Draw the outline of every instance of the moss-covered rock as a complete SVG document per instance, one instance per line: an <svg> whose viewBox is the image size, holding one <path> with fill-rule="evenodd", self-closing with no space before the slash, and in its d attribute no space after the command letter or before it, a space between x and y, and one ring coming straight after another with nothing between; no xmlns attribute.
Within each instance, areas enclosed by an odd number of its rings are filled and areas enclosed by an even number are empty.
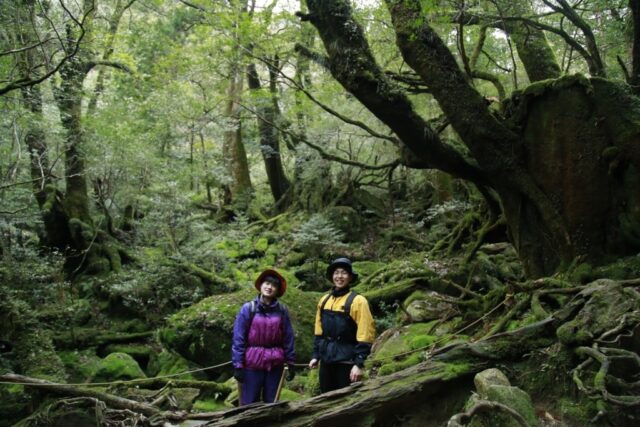
<svg viewBox="0 0 640 427"><path fill-rule="evenodd" d="M101 365L102 359L96 355L94 349L84 349L86 350L61 351L58 353L60 358L64 364L66 370L69 376L69 381L73 383L80 383L85 382L94 377Z"/></svg>
<svg viewBox="0 0 640 427"><path fill-rule="evenodd" d="M474 378L474 384L477 392L482 398L487 398L488 394L488 390L490 386L495 385L512 386L505 374L501 370L494 368L490 368L492 369L487 369L476 374Z"/></svg>
<svg viewBox="0 0 640 427"><path fill-rule="evenodd" d="M433 321L426 323L416 323L389 331L381 336L374 346L374 350L369 363L373 366L378 366L378 374L383 375L389 374L419 363L424 360L425 351L431 346L435 344L444 345L456 337L447 335L440 336L436 335L437 321Z"/></svg>
<svg viewBox="0 0 640 427"><path fill-rule="evenodd" d="M421 296L417 297L414 292L411 297L411 302L405 307L407 312L410 317L412 322L424 322L436 319L444 318L448 318L455 314L459 314L456 305L448 301L447 297L436 292L421 292Z"/></svg>
<svg viewBox="0 0 640 427"><path fill-rule="evenodd" d="M632 288L624 288L617 282L605 279L599 279L591 284L584 290L580 292L580 296L588 299L585 305L578 313L575 318L565 323L557 329L557 335L561 342L567 345L579 345L589 342L594 338L618 326L623 315L634 310L640 302L640 294Z"/></svg>
<svg viewBox="0 0 640 427"><path fill-rule="evenodd" d="M163 349L160 353L153 353L147 367L147 371L150 376L159 376L172 375L189 371L190 369L189 363L186 359L175 353ZM197 379L195 375L190 373L176 377L183 380Z"/></svg>
<svg viewBox="0 0 640 427"><path fill-rule="evenodd" d="M160 330L159 337L164 346L190 361L202 366L209 366L221 364L230 360L230 350L233 326L235 318L243 303L255 298L256 292L252 284L246 283L239 292L209 297L171 316L167 321L167 326ZM316 293L302 292L290 284L282 301L288 308L296 336L296 351L298 360L307 361L311 354L316 303L320 295ZM279 270L288 280L290 273Z"/></svg>
<svg viewBox="0 0 640 427"><path fill-rule="evenodd" d="M129 380L141 378L146 378L146 376L136 361L130 355L123 353L111 353L101 361L92 379L92 382L108 382L122 380Z"/></svg>
<svg viewBox="0 0 640 427"><path fill-rule="evenodd" d="M142 369L146 369L151 358L155 351L150 345L144 344L109 344L99 353L100 355L105 354L107 355L113 353L125 353L132 357L139 365Z"/></svg>
<svg viewBox="0 0 640 427"><path fill-rule="evenodd" d="M514 410L524 418L530 426L538 426L539 424L535 415L535 411L530 397L527 393L516 387L496 384L488 387L486 399L492 401L504 404ZM496 415L494 420L488 425L497 427L500 426L520 426L511 416Z"/></svg>

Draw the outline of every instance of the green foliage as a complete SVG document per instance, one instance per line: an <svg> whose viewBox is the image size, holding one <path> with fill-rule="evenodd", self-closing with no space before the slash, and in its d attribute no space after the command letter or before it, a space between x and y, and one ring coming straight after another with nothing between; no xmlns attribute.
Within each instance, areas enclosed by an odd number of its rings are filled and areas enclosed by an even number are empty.
<svg viewBox="0 0 640 427"><path fill-rule="evenodd" d="M315 214L310 217L308 221L302 224L292 235L293 240L296 244L296 248L304 252L307 257L318 259L330 249L336 250L344 247L343 241L345 236L327 219L323 215Z"/></svg>

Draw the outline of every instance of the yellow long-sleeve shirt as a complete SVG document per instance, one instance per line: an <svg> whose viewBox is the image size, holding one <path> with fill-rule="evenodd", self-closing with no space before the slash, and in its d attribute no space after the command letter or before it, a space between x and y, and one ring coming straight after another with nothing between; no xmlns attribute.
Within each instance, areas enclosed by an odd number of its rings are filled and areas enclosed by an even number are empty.
<svg viewBox="0 0 640 427"><path fill-rule="evenodd" d="M357 325L356 340L359 342L372 344L375 339L375 323L369 307L368 301L362 295L358 295L353 299L350 311L350 316ZM344 312L344 307L350 293L337 297L331 295L324 305L324 309L339 312ZM317 336L322 336L321 314L320 310L323 302L327 296L323 295L318 302L316 312L314 334Z"/></svg>

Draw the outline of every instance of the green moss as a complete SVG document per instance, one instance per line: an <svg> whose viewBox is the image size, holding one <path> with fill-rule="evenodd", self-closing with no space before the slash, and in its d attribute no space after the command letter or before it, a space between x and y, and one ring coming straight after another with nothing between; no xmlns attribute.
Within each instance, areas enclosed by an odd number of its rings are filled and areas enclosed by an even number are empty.
<svg viewBox="0 0 640 427"><path fill-rule="evenodd" d="M146 378L146 376L136 361L130 356L124 353L111 353L101 361L97 370L92 379L92 382L107 382L119 380L128 380L140 378Z"/></svg>
<svg viewBox="0 0 640 427"><path fill-rule="evenodd" d="M85 382L94 377L101 365L101 360L91 348L86 350L77 351L62 351L58 353L62 361L69 376L69 381L75 383Z"/></svg>
<svg viewBox="0 0 640 427"><path fill-rule="evenodd" d="M471 364L462 362L458 362L456 363L443 363L444 370L449 378L457 378L463 374L466 374L472 371L473 368Z"/></svg>
<svg viewBox="0 0 640 427"><path fill-rule="evenodd" d="M307 397L303 395L287 388L283 388L281 391L280 399L278 400L283 401L293 401L302 400L306 398Z"/></svg>
<svg viewBox="0 0 640 427"><path fill-rule="evenodd" d="M582 402L578 402L566 397L561 397L558 402L559 409L562 414L564 419L568 421L572 421L572 425L588 425L598 411L595 402L588 400Z"/></svg>
<svg viewBox="0 0 640 427"><path fill-rule="evenodd" d="M150 375L157 376L171 375L188 371L190 368L187 360L178 355L166 350L164 350L158 354L153 355L148 366L148 371ZM192 374L187 374L179 377L179 379L196 379Z"/></svg>
<svg viewBox="0 0 640 427"><path fill-rule="evenodd" d="M203 400L196 400L193 404L192 411L199 412L213 412L229 408L225 403L214 399L205 399Z"/></svg>
<svg viewBox="0 0 640 427"><path fill-rule="evenodd" d="M640 277L640 256L636 255L617 259L610 263L597 267L593 269L593 280L601 278L608 278L614 280L622 280Z"/></svg>
<svg viewBox="0 0 640 427"><path fill-rule="evenodd" d="M405 299L404 304L403 302L404 307L408 307L411 303L412 302L418 300L422 300L426 298L427 297L427 293L421 290L419 290L414 292Z"/></svg>
<svg viewBox="0 0 640 427"><path fill-rule="evenodd" d="M593 280L593 267L588 263L582 263L573 268L568 274L568 280L572 282L584 284L589 282Z"/></svg>
<svg viewBox="0 0 640 427"><path fill-rule="evenodd" d="M378 374L385 375L403 369L421 362L423 360L424 352L419 350L426 350L433 344L443 345L458 337L451 335L445 335L439 336L434 334L433 330L438 328L439 321L433 321L426 323L417 323L401 328L381 345L381 346L370 358L371 365L375 366L379 366Z"/></svg>
<svg viewBox="0 0 640 427"><path fill-rule="evenodd" d="M417 364L423 361L422 353L414 353L410 355L410 356L403 360L398 362L391 362L383 364L378 370L378 375L387 375L401 370Z"/></svg>

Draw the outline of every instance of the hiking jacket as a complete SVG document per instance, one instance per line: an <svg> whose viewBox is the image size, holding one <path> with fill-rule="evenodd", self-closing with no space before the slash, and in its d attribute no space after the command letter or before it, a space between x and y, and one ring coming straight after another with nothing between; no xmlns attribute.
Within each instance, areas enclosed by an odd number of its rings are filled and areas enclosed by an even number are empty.
<svg viewBox="0 0 640 427"><path fill-rule="evenodd" d="M274 367L295 363L294 334L291 322L286 307L276 300L268 305L262 304L259 296L254 300L255 306L255 313L251 314L251 302L244 303L237 316L234 324L232 344L232 366L237 369L264 370L270 371Z"/></svg>
<svg viewBox="0 0 640 427"><path fill-rule="evenodd" d="M315 336L313 353L312 357L327 363L347 361L362 367L366 358L370 353L372 344L375 338L375 324L365 297L358 295L354 298L348 315L344 312L344 307L351 292L349 288L338 290L333 289L323 308L323 303L327 295L321 297L317 306L314 332Z"/></svg>

